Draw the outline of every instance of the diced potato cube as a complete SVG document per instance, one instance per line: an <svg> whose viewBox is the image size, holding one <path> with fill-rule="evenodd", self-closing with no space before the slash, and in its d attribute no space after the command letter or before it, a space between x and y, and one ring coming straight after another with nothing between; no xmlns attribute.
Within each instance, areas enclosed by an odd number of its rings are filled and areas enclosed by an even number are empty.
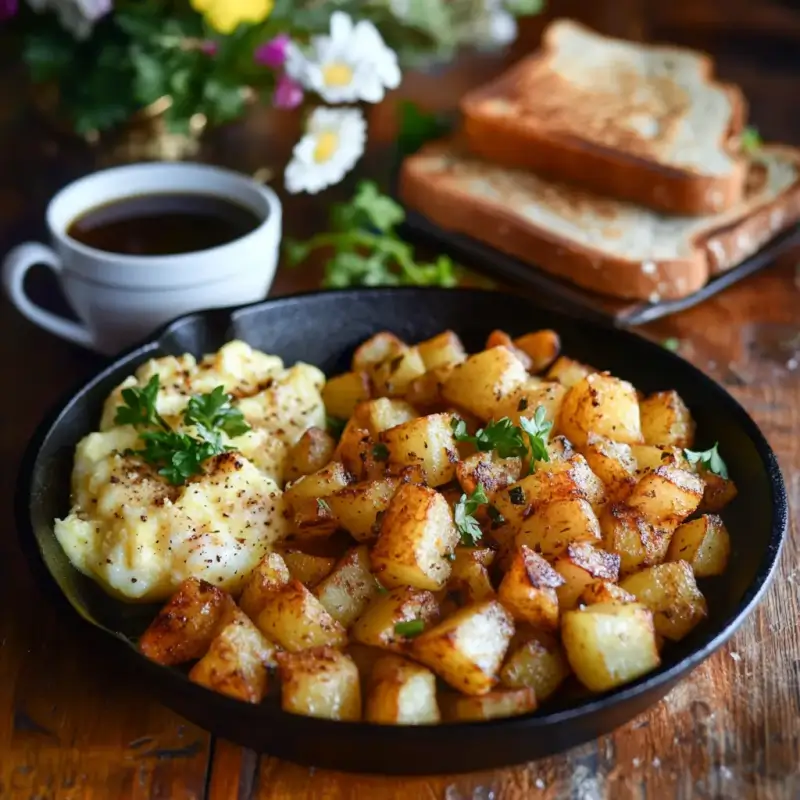
<svg viewBox="0 0 800 800"><path fill-rule="evenodd" d="M289 572L290 577L301 582L309 588L314 587L332 571L336 562L335 558L307 553L295 550L284 550L281 554Z"/></svg>
<svg viewBox="0 0 800 800"><path fill-rule="evenodd" d="M628 603L637 601L635 596L624 590L619 585L603 579L598 579L586 586L579 599L579 605L590 605L598 603Z"/></svg>
<svg viewBox="0 0 800 800"><path fill-rule="evenodd" d="M401 424L411 421L419 416L415 409L406 400L385 398L378 398L358 405L353 417L358 423L358 427L367 429L372 437L377 439L378 435L382 432Z"/></svg>
<svg viewBox="0 0 800 800"><path fill-rule="evenodd" d="M699 507L699 511L716 513L723 509L734 500L738 493L736 486L732 480L723 478L711 472L703 470L699 473L705 484L704 495Z"/></svg>
<svg viewBox="0 0 800 800"><path fill-rule="evenodd" d="M631 451L631 445L613 441L609 438L590 433L582 452L592 470L604 484L610 500L619 502L629 494L637 479L637 463Z"/></svg>
<svg viewBox="0 0 800 800"><path fill-rule="evenodd" d="M626 684L658 667L661 661L656 647L653 614L641 604L605 604L599 603L565 613L562 624L562 639L570 665L580 681L592 691L601 692Z"/></svg>
<svg viewBox="0 0 800 800"><path fill-rule="evenodd" d="M544 329L529 333L514 339L514 345L527 354L531 361L530 370L535 373L543 371L555 361L559 354L561 347L560 337L554 330Z"/></svg>
<svg viewBox="0 0 800 800"><path fill-rule="evenodd" d="M507 333L501 330L495 330L490 333L485 345L486 350L496 347L501 346L505 347L513 353L520 361L526 370L530 370L532 366L532 362L529 356L522 350L516 347L511 338Z"/></svg>
<svg viewBox="0 0 800 800"><path fill-rule="evenodd" d="M448 330L417 345L418 350L423 360L427 370L432 370L442 366L453 366L462 362L467 358L467 353L458 335L452 331Z"/></svg>
<svg viewBox="0 0 800 800"><path fill-rule="evenodd" d="M676 561L654 566L626 578L621 584L622 588L636 596L637 600L653 612L656 631L666 638L675 641L682 639L700 622L707 616L707 604L697 586L691 566L686 561Z"/></svg>
<svg viewBox="0 0 800 800"><path fill-rule="evenodd" d="M636 462L637 473L640 475L646 472L653 471L659 467L664 466L677 467L683 469L690 469L690 465L683 453L683 449L667 446L646 445L630 445L631 453Z"/></svg>
<svg viewBox="0 0 800 800"><path fill-rule="evenodd" d="M440 486L452 480L455 476L458 453L451 425L452 415L445 413L440 413L418 418L384 431L380 436L381 441L388 449L388 465L390 470L410 466L417 466L421 467L426 483L432 487Z"/></svg>
<svg viewBox="0 0 800 800"><path fill-rule="evenodd" d="M382 332L375 335L363 343L356 349L352 361L352 370L356 372L363 371L370 372L377 365L406 351L408 346L392 333Z"/></svg>
<svg viewBox="0 0 800 800"><path fill-rule="evenodd" d="M347 639L345 629L332 617L321 603L303 584L296 580L292 580L284 587L269 598L256 620L256 625L265 636L290 652L297 652L308 649L325 646L338 647L344 646Z"/></svg>
<svg viewBox="0 0 800 800"><path fill-rule="evenodd" d="M491 600L468 606L458 611L414 640L411 647L413 657L429 667L454 688L471 695L485 694L496 684L498 672L514 631L513 619L499 602Z"/></svg>
<svg viewBox="0 0 800 800"><path fill-rule="evenodd" d="M549 559L561 554L570 543L589 542L600 542L600 525L590 503L582 497L573 498L546 503L536 508L535 512L523 522L516 536L516 545L526 545L534 551Z"/></svg>
<svg viewBox="0 0 800 800"><path fill-rule="evenodd" d="M299 536L328 536L336 530L336 523L323 499L350 484L351 477L341 462L332 462L316 473L305 476L288 486L284 493L284 501L291 514L294 530Z"/></svg>
<svg viewBox="0 0 800 800"><path fill-rule="evenodd" d="M627 575L646 567L661 563L665 558L672 534L672 527L652 524L645 519L641 512L624 505L613 505L603 513L600 522L604 549L620 556L620 570L622 574Z"/></svg>
<svg viewBox="0 0 800 800"><path fill-rule="evenodd" d="M590 433L601 435L618 442L629 443L642 443L638 400L635 389L630 383L613 377L606 373L594 373L587 376L570 388L562 402L558 428L575 445L580 448L586 445Z"/></svg>
<svg viewBox="0 0 800 800"><path fill-rule="evenodd" d="M433 724L440 722L440 714L437 702L436 689L436 678L431 671L420 665L394 655L386 655L374 664L365 710L365 720L372 723L410 725Z"/></svg>
<svg viewBox="0 0 800 800"><path fill-rule="evenodd" d="M296 481L300 478L323 469L332 459L336 444L332 437L325 430L311 426L288 452L284 476L287 481Z"/></svg>
<svg viewBox="0 0 800 800"><path fill-rule="evenodd" d="M281 702L283 711L313 717L346 721L358 721L361 717L361 694L358 670L352 659L340 651L330 648L321 648L296 654L280 653Z"/></svg>
<svg viewBox="0 0 800 800"><path fill-rule="evenodd" d="M390 477L377 480L353 484L326 498L328 504L339 527L347 531L358 541L370 541L377 538L379 531L379 519L386 510L400 483L400 478Z"/></svg>
<svg viewBox="0 0 800 800"><path fill-rule="evenodd" d="M542 406L545 410L545 419L555 424L558 419L560 408L567 390L564 386L557 382L537 383L529 380L496 404L495 418L509 417L515 425L519 425L520 418L532 419L538 408Z"/></svg>
<svg viewBox="0 0 800 800"><path fill-rule="evenodd" d="M378 585L370 570L370 563L367 545L361 545L348 551L337 564L332 573L317 586L313 592L331 616L345 627L349 627L363 612L371 601L378 593Z"/></svg>
<svg viewBox="0 0 800 800"><path fill-rule="evenodd" d="M643 475L625 502L630 508L638 510L648 521L656 524L670 521L676 523L681 522L696 510L703 496L704 485L702 479L690 472L674 467L662 467Z"/></svg>
<svg viewBox="0 0 800 800"><path fill-rule="evenodd" d="M570 544L562 554L555 559L553 566L565 581L557 590L559 606L562 612L573 608L577 605L578 599L587 586L597 578L614 582L618 581L620 560L619 556L595 548L588 544Z"/></svg>
<svg viewBox="0 0 800 800"><path fill-rule="evenodd" d="M538 702L543 703L554 694L571 672L569 664L560 642L554 637L537 632L511 652L501 671L501 681L504 686L511 688L519 688L528 687L534 690Z"/></svg>
<svg viewBox="0 0 800 800"><path fill-rule="evenodd" d="M443 694L441 699L445 718L451 721L479 721L517 716L535 711L538 705L536 694L532 688L523 687L514 689L497 690L478 696L468 696L453 694Z"/></svg>
<svg viewBox="0 0 800 800"><path fill-rule="evenodd" d="M494 551L488 548L457 547L455 551L455 559L452 565L452 570L448 585L448 589L459 593L465 603L472 603L494 598L495 594L487 569L494 559Z"/></svg>
<svg viewBox="0 0 800 800"><path fill-rule="evenodd" d="M345 648L345 652L352 658L358 669L361 687L362 697L368 696L369 688L373 669L375 664L386 655L386 651L375 647L366 646L359 643L351 643Z"/></svg>
<svg viewBox="0 0 800 800"><path fill-rule="evenodd" d="M557 630L559 623L559 607L556 589L564 583L564 579L550 566L547 561L525 545L521 545L517 549L509 569L504 576L498 590L498 599L513 616L515 620L528 622L535 627L547 630Z"/></svg>
<svg viewBox="0 0 800 800"><path fill-rule="evenodd" d="M375 393L381 396L402 397L414 380L425 374L426 367L417 348L409 348L403 352L384 361L373 368L371 376Z"/></svg>
<svg viewBox="0 0 800 800"><path fill-rule="evenodd" d="M570 388L578 383L589 375L598 372L595 368L561 355L550 368L546 374L546 379L552 381L557 381L566 387Z"/></svg>
<svg viewBox="0 0 800 800"><path fill-rule="evenodd" d="M269 552L259 563L247 579L239 600L239 606L251 619L255 619L269 596L288 582L290 578L290 572L284 560L278 552Z"/></svg>
<svg viewBox="0 0 800 800"><path fill-rule="evenodd" d="M189 679L214 691L245 702L260 703L267 690L267 667L276 665L277 648L263 636L246 615L242 614L222 629L212 642L208 651L189 672Z"/></svg>
<svg viewBox="0 0 800 800"><path fill-rule="evenodd" d="M684 448L693 446L695 425L690 412L682 399L676 391L672 390L652 394L640 403L640 414L642 434L646 444Z"/></svg>
<svg viewBox="0 0 800 800"><path fill-rule="evenodd" d="M200 658L206 653L212 641L220 630L231 621L238 610L230 594L202 580L190 578L183 581L177 591L160 611L140 639L139 646L142 653L154 662L169 666Z"/></svg>
<svg viewBox="0 0 800 800"><path fill-rule="evenodd" d="M366 428L359 428L355 416L346 426L339 441L335 456L342 464L347 473L352 476L355 481L366 481L377 480L385 474L385 459L381 460L375 457L382 454L376 449L377 441Z"/></svg>
<svg viewBox="0 0 800 800"><path fill-rule="evenodd" d="M438 590L444 587L450 574L451 564L447 558L454 550L460 538L454 523L452 510L443 496L432 489L414 484L403 484L396 492L382 518L380 533L371 554L373 572L381 583L388 587L410 586L422 589Z"/></svg>
<svg viewBox="0 0 800 800"><path fill-rule="evenodd" d="M405 399L417 408L428 409L438 409L446 404L441 390L446 380L453 370L456 364L451 365L443 365L430 369L421 376L415 379L408 385L405 395Z"/></svg>
<svg viewBox="0 0 800 800"><path fill-rule="evenodd" d="M730 536L721 518L716 515L705 515L701 517L678 526L672 538L667 555L669 561L685 561L689 563L696 577L700 578L723 574L727 566L731 548Z"/></svg>
<svg viewBox="0 0 800 800"><path fill-rule="evenodd" d="M497 403L512 392L527 380L528 374L521 362L506 347L496 347L471 356L464 362L456 367L447 379L443 388L443 396L450 402L474 414L482 420L487 421L494 417Z"/></svg>
<svg viewBox="0 0 800 800"><path fill-rule="evenodd" d="M321 390L322 398L327 414L337 418L347 420L353 415L357 405L370 399L371 393L369 378L366 372L349 372L329 378Z"/></svg>
<svg viewBox="0 0 800 800"><path fill-rule="evenodd" d="M374 598L366 610L351 629L351 635L354 641L369 646L401 652L406 649L406 644L411 639L395 629L396 625L421 620L425 625L438 619L439 609L435 597L430 591L414 589L410 587L400 587L379 595Z"/></svg>
<svg viewBox="0 0 800 800"><path fill-rule="evenodd" d="M520 458L499 458L494 451L476 453L457 463L456 468L456 476L464 493L470 495L477 489L478 483L482 486L487 496L491 498L499 491L518 481L521 474L522 466Z"/></svg>
<svg viewBox="0 0 800 800"><path fill-rule="evenodd" d="M560 435L552 438L547 444L548 457L551 462L559 462L568 461L577 454L572 445L566 437Z"/></svg>

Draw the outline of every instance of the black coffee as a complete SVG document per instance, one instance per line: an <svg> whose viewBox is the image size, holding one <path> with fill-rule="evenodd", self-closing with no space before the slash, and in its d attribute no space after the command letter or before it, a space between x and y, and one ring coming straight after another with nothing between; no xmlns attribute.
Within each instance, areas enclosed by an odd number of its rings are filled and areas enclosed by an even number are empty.
<svg viewBox="0 0 800 800"><path fill-rule="evenodd" d="M95 207L75 219L69 226L67 232L74 240L99 250L115 253L140 256L174 255L202 251L229 243L251 232L263 221L252 211L231 201L214 196L190 193L155 193L126 198Z"/></svg>

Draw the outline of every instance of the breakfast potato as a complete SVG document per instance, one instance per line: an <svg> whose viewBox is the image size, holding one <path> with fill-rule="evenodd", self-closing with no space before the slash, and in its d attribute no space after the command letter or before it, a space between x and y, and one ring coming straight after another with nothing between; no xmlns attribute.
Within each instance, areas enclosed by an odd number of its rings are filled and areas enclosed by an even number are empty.
<svg viewBox="0 0 800 800"><path fill-rule="evenodd" d="M514 345L520 350L527 354L531 362L530 370L535 373L541 372L554 363L560 352L561 344L559 335L554 330L545 329L525 334L513 340Z"/></svg>
<svg viewBox="0 0 800 800"><path fill-rule="evenodd" d="M376 480L384 476L386 470L385 455L380 449L376 438L365 428L358 427L355 416L345 427L336 450L335 456L349 475L357 482Z"/></svg>
<svg viewBox="0 0 800 800"><path fill-rule="evenodd" d="M705 599L698 589L691 566L685 561L676 561L654 566L630 576L621 582L621 587L626 591L636 596L637 600L653 612L655 630L665 638L675 641L682 639L700 622L707 616L707 607Z"/></svg>
<svg viewBox="0 0 800 800"><path fill-rule="evenodd" d="M336 447L336 443L331 435L321 428L311 427L306 431L289 451L287 456L284 475L285 479L290 482L296 481L300 478L323 469L331 460Z"/></svg>
<svg viewBox="0 0 800 800"><path fill-rule="evenodd" d="M290 578L290 572L282 556L276 552L270 552L259 563L247 579L239 599L239 606L251 619L255 619L263 607L268 597L287 583Z"/></svg>
<svg viewBox="0 0 800 800"><path fill-rule="evenodd" d="M403 652L411 638L402 633L402 624L419 620L426 626L439 618L439 606L432 592L404 586L377 595L352 627L351 632L352 639L360 644L383 649ZM396 628L401 625L400 633Z"/></svg>
<svg viewBox="0 0 800 800"><path fill-rule="evenodd" d="M555 424L558 420L560 409L567 390L562 384L555 382L540 382L529 379L505 398L500 400L496 405L495 418L509 417L516 426L521 418L531 419L539 407L545 408L545 420Z"/></svg>
<svg viewBox="0 0 800 800"><path fill-rule="evenodd" d="M488 568L493 563L495 555L494 551L488 548L468 547L461 546L456 548L451 574L447 586L448 590L457 592L465 604L473 603L494 598L495 594L488 572Z"/></svg>
<svg viewBox="0 0 800 800"><path fill-rule="evenodd" d="M464 607L412 641L411 655L430 668L450 685L466 694L473 695L486 694L497 682L497 675L514 632L514 623L508 611L498 601L490 600Z"/></svg>
<svg viewBox="0 0 800 800"><path fill-rule="evenodd" d="M389 359L397 356L409 349L407 344L391 333L383 331L373 336L361 344L354 353L351 365L352 371L357 372L361 371L371 373L373 368Z"/></svg>
<svg viewBox="0 0 800 800"><path fill-rule="evenodd" d="M345 373L329 378L322 389L321 394L327 414L336 418L346 420L353 416L357 405L371 398L371 388L368 374L362 371Z"/></svg>
<svg viewBox="0 0 800 800"><path fill-rule="evenodd" d="M512 643L512 650L500 673L501 683L508 688L531 688L540 704L553 695L572 672L560 641L555 637L539 631L532 631L523 642L515 647Z"/></svg>
<svg viewBox="0 0 800 800"><path fill-rule="evenodd" d="M420 409L439 410L446 404L442 393L442 389L446 380L455 368L455 364L444 364L428 370L422 375L416 378L409 384L405 393L405 399L416 408Z"/></svg>
<svg viewBox="0 0 800 800"><path fill-rule="evenodd" d="M672 528L664 525L655 525L647 521L639 510L633 509L625 505L614 505L605 510L601 517L602 545L605 550L617 554L620 558L620 572L625 576L646 567L661 563L665 558L672 534Z"/></svg>
<svg viewBox="0 0 800 800"><path fill-rule="evenodd" d="M610 604L598 603L564 613L562 625L562 641L571 667L580 681L592 691L603 692L634 680L659 666L660 658L656 644L653 614L649 609L639 603L621 604Z"/></svg>
<svg viewBox="0 0 800 800"><path fill-rule="evenodd" d="M738 493L736 486L732 480L724 478L709 471L703 470L699 473L705 485L703 497L699 507L699 511L716 513L724 509L728 504L734 500Z"/></svg>
<svg viewBox="0 0 800 800"><path fill-rule="evenodd" d="M560 410L558 430L580 449L587 444L589 434L594 433L622 443L642 443L638 398L634 387L629 383L605 373L591 373L571 387L564 397Z"/></svg>
<svg viewBox="0 0 800 800"><path fill-rule="evenodd" d="M630 445L612 440L606 437L590 433L582 452L592 470L604 484L609 500L618 502L624 499L631 491L637 480L637 462L632 453Z"/></svg>
<svg viewBox="0 0 800 800"><path fill-rule="evenodd" d="M385 655L373 665L365 709L364 718L369 722L384 724L416 725L437 723L441 720L437 699L435 675L425 667L395 655Z"/></svg>
<svg viewBox="0 0 800 800"><path fill-rule="evenodd" d="M329 507L337 525L350 533L353 538L361 542L371 541L377 538L379 531L379 520L388 507L401 481L399 477L387 477L382 479L353 484L326 498Z"/></svg>
<svg viewBox="0 0 800 800"><path fill-rule="evenodd" d="M397 490L381 520L380 533L371 553L372 569L379 581L387 587L409 586L421 589L438 590L444 587L451 572L451 564L447 557L454 552L460 537L454 523L452 509L442 495L430 488L413 484L404 484Z"/></svg>
<svg viewBox="0 0 800 800"><path fill-rule="evenodd" d="M442 366L453 366L466 360L467 354L460 337L450 329L418 344L417 347L427 370L432 370Z"/></svg>
<svg viewBox="0 0 800 800"><path fill-rule="evenodd" d="M506 347L496 347L471 356L461 364L457 365L445 382L442 392L446 400L473 414L485 422L494 417L497 403L509 395L527 380L528 374L521 362Z"/></svg>
<svg viewBox="0 0 800 800"><path fill-rule="evenodd" d="M721 518L716 515L704 515L699 518L685 523L677 527L672 537L666 557L668 561L686 561L691 567L696 577L701 578L723 574L727 566L731 548L730 536Z"/></svg>
<svg viewBox="0 0 800 800"><path fill-rule="evenodd" d="M281 680L281 706L284 711L301 715L335 720L358 721L361 717L361 692L358 670L354 662L348 655L328 646L296 653L281 653L278 660Z"/></svg>
<svg viewBox="0 0 800 800"><path fill-rule="evenodd" d="M579 605L590 605L598 603L618 603L622 604L636 602L636 597L623 589L619 585L607 580L599 579L587 585L579 597Z"/></svg>
<svg viewBox="0 0 800 800"><path fill-rule="evenodd" d="M633 489L626 502L629 507L640 512L647 520L653 523L673 522L677 523L682 521L696 510L703 496L704 483L697 475L676 467L662 466L643 475Z"/></svg>
<svg viewBox="0 0 800 800"><path fill-rule="evenodd" d="M550 462L561 462L568 461L577 454L571 442L565 437L561 435L557 435L550 440L547 444L548 457Z"/></svg>
<svg viewBox="0 0 800 800"><path fill-rule="evenodd" d="M451 426L452 414L440 413L421 417L396 426L381 433L380 438L381 442L388 450L388 467L390 471L407 466L420 467L428 486L437 487L450 482L455 476L458 453Z"/></svg>
<svg viewBox="0 0 800 800"><path fill-rule="evenodd" d="M551 381L557 381L569 389L578 383L589 375L598 372L595 368L589 366L565 356L560 356L552 365L547 372L545 376L546 380Z"/></svg>
<svg viewBox="0 0 800 800"><path fill-rule="evenodd" d="M509 335L505 332L501 330L493 330L488 337L484 349L488 350L494 347L503 346L512 352L521 362L527 371L530 371L532 367L532 361L527 354L516 346Z"/></svg>
<svg viewBox="0 0 800 800"><path fill-rule="evenodd" d="M534 689L527 687L495 690L478 696L471 696L459 695L454 693L442 694L441 702L444 718L450 721L477 721L511 717L533 712L538 706L537 698Z"/></svg>
<svg viewBox="0 0 800 800"><path fill-rule="evenodd" d="M522 464L520 459L516 457L508 458L500 458L494 451L476 453L456 463L456 478L464 493L471 495L480 483L486 494L490 499L500 490L505 488L519 480L522 472Z"/></svg>
<svg viewBox="0 0 800 800"><path fill-rule="evenodd" d="M368 548L365 544L350 550L341 558L330 575L325 578L314 590L315 595L331 616L347 629L363 612L378 592L378 585L370 570L370 562Z"/></svg>
<svg viewBox="0 0 800 800"><path fill-rule="evenodd" d="M142 653L153 661L163 665L170 666L201 658L205 654L219 631L233 620L238 610L230 594L200 579L189 578L182 582L178 590L161 610L139 640L139 647Z"/></svg>
<svg viewBox="0 0 800 800"><path fill-rule="evenodd" d="M635 460L637 472L639 476L647 472L653 471L659 467L664 466L676 467L682 469L691 470L691 466L685 457L682 449L677 447L648 445L630 445L631 454Z"/></svg>
<svg viewBox="0 0 800 800"><path fill-rule="evenodd" d="M276 666L277 647L265 638L246 615L240 613L235 620L224 627L214 639L205 655L194 665L189 674L189 679L193 682L225 695L245 702L260 703L267 690L267 667Z"/></svg>
<svg viewBox="0 0 800 800"><path fill-rule="evenodd" d="M290 513L295 533L301 536L329 536L336 528L336 523L324 498L349 485L351 477L341 462L332 462L321 470L306 476L287 486L284 492L284 501Z"/></svg>
<svg viewBox="0 0 800 800"><path fill-rule="evenodd" d="M678 393L673 390L655 393L639 403L642 434L647 445L672 446L682 448L692 447L694 441L695 423L688 408Z"/></svg>
<svg viewBox="0 0 800 800"><path fill-rule="evenodd" d="M328 612L319 600L300 581L293 579L269 598L255 621L258 628L267 638L277 643L289 652L297 652L308 649L325 646L338 647L344 646L347 640L345 629Z"/></svg>
<svg viewBox="0 0 800 800"><path fill-rule="evenodd" d="M563 584L564 580L545 559L524 544L517 547L509 568L502 579L498 591L498 599L517 621L526 622L537 628L545 630L557 630L559 623L559 605L556 589Z"/></svg>
<svg viewBox="0 0 800 800"><path fill-rule="evenodd" d="M546 503L536 508L534 513L524 520L516 536L515 541L517 545L524 545L548 559L552 558L562 553L570 543L591 542L600 543L600 525L592 507L586 499L578 497Z"/></svg>
<svg viewBox="0 0 800 800"><path fill-rule="evenodd" d="M298 550L291 550L285 549L280 554L286 564L290 577L301 582L309 588L313 588L332 571L336 563L336 558L306 553Z"/></svg>
<svg viewBox="0 0 800 800"><path fill-rule="evenodd" d="M358 405L354 413L353 419L357 422L359 428L367 429L372 437L377 440L380 433L396 426L410 421L419 416L414 407L403 399L381 397Z"/></svg>
<svg viewBox="0 0 800 800"><path fill-rule="evenodd" d="M379 396L402 397L406 392L410 384L416 379L425 374L426 367L417 348L412 347L395 356L389 358L372 368L371 379L374 392Z"/></svg>
<svg viewBox="0 0 800 800"><path fill-rule="evenodd" d="M587 543L569 544L564 552L554 560L553 565L556 572L563 578L563 582L556 590L559 606L562 612L575 607L581 594L588 585L599 579L615 582L619 579L620 556L596 548Z"/></svg>

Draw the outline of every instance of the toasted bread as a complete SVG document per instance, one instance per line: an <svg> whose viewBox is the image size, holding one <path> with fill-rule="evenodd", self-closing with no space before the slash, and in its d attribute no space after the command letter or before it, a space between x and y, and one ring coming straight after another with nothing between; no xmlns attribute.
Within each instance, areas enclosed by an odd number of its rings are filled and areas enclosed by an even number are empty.
<svg viewBox="0 0 800 800"><path fill-rule="evenodd" d="M542 268L586 288L609 296L652 301L682 297L700 289L711 276L738 264L772 238L800 220L800 150L776 145L762 147L750 162L745 198L731 210L705 217L667 217L640 206L600 196L568 184L556 183L526 171L494 165L465 152L456 141L433 142L403 162L399 190L402 201L444 229L463 233L528 263Z"/></svg>
<svg viewBox="0 0 800 800"><path fill-rule="evenodd" d="M467 145L472 152L500 164L528 168L558 180L573 182L595 191L669 213L695 215L714 213L732 207L742 198L746 173L745 161L736 152L746 116L746 101L738 88L713 81L713 61L705 55L675 47L642 45L601 36L572 21L558 20L546 28L541 49L492 82L466 94L461 103Z"/></svg>

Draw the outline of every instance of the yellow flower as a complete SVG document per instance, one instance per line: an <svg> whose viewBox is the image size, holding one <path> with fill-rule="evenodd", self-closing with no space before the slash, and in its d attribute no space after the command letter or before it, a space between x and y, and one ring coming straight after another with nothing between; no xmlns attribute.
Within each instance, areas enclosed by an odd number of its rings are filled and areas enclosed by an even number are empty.
<svg viewBox="0 0 800 800"><path fill-rule="evenodd" d="M258 23L267 18L274 8L274 0L191 0L192 7L197 11L203 14L209 25L222 34L230 34L242 23Z"/></svg>

